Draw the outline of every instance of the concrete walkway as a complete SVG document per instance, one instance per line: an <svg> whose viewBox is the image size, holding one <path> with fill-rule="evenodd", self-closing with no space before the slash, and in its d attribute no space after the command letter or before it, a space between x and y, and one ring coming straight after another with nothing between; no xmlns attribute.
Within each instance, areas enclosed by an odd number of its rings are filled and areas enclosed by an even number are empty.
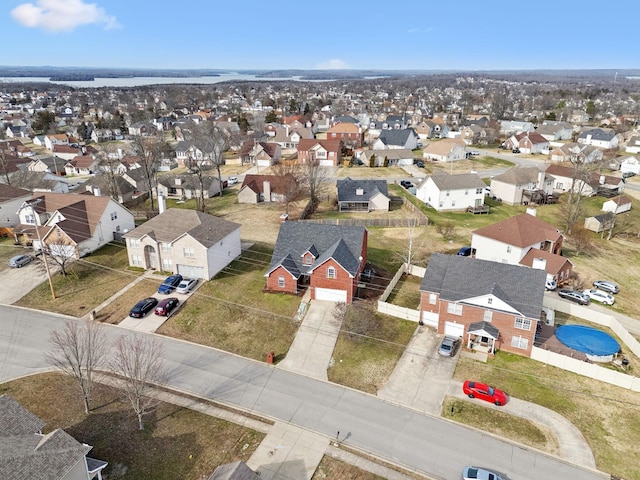
<svg viewBox="0 0 640 480"><path fill-rule="evenodd" d="M311 377L327 381L327 371L341 327L341 322L335 319L332 314L336 302L314 300L309 303L308 310L299 328L295 338L284 360L278 362L277 367Z"/></svg>

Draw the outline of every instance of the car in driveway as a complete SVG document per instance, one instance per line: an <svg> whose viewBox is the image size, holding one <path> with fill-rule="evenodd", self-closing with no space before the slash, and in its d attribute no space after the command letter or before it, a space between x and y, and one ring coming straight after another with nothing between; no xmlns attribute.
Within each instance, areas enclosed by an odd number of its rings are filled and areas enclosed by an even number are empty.
<svg viewBox="0 0 640 480"><path fill-rule="evenodd" d="M558 290L558 294L561 298L572 301L581 305L588 305L590 302L590 297L581 292L574 290L566 289Z"/></svg>
<svg viewBox="0 0 640 480"><path fill-rule="evenodd" d="M552 279L547 279L545 283L545 289L548 291L552 291L556 290L557 286L557 284L556 280Z"/></svg>
<svg viewBox="0 0 640 480"><path fill-rule="evenodd" d="M158 293L163 294L169 294L173 292L177 287L183 279L182 275L178 274L169 276L165 279L163 283L158 287Z"/></svg>
<svg viewBox="0 0 640 480"><path fill-rule="evenodd" d="M460 341L459 337L445 336L441 342L438 349L438 353L443 356L447 356L451 357L455 356Z"/></svg>
<svg viewBox="0 0 640 480"><path fill-rule="evenodd" d="M615 301L614 297L610 294L602 290L596 289L586 289L583 293L589 297L592 301L596 301L605 305L614 305Z"/></svg>
<svg viewBox="0 0 640 480"><path fill-rule="evenodd" d="M611 281L605 280L597 280L593 282L593 286L608 293L615 294L619 293L619 286L615 283Z"/></svg>
<svg viewBox="0 0 640 480"><path fill-rule="evenodd" d="M186 294L191 292L195 287L197 284L198 279L190 278L183 278L181 282L178 285L176 289L176 293L182 294Z"/></svg>
<svg viewBox="0 0 640 480"><path fill-rule="evenodd" d="M470 398L477 398L494 404L498 406L505 405L508 401L508 395L503 391L487 384L468 380L466 380L463 384L462 388L465 395L466 395Z"/></svg>
<svg viewBox="0 0 640 480"><path fill-rule="evenodd" d="M20 268L30 263L34 260L33 256L25 254L20 254L22 255L17 255L10 258L8 262L9 267L14 268Z"/></svg>
<svg viewBox="0 0 640 480"><path fill-rule="evenodd" d="M179 302L178 298L174 297L168 297L161 300L157 305L154 310L155 315L162 316L170 316L171 312L178 306Z"/></svg>
<svg viewBox="0 0 640 480"><path fill-rule="evenodd" d="M468 466L463 469L462 476L462 480L508 480L507 478L498 473L494 471L479 467L472 466Z"/></svg>
<svg viewBox="0 0 640 480"><path fill-rule="evenodd" d="M158 303L158 299L154 297L148 297L136 303L129 313L129 316L135 318L142 318L148 313L156 307Z"/></svg>

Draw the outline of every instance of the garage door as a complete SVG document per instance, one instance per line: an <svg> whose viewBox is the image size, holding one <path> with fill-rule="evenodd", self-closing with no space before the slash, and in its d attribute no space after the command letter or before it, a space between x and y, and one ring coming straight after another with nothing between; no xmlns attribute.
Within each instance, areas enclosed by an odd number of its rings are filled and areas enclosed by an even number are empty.
<svg viewBox="0 0 640 480"><path fill-rule="evenodd" d="M453 322L445 322L445 330L444 332L446 336L458 337L462 337L464 333L464 324L461 324Z"/></svg>
<svg viewBox="0 0 640 480"><path fill-rule="evenodd" d="M178 273L184 277L202 279L206 280L204 271L204 267L191 266L187 265L177 265L177 269Z"/></svg>
<svg viewBox="0 0 640 480"><path fill-rule="evenodd" d="M438 313L434 312L430 312L424 311L422 313L422 322L426 325L438 329L439 317Z"/></svg>
<svg viewBox="0 0 640 480"><path fill-rule="evenodd" d="M347 302L347 292L344 290L333 289L321 288L315 288L315 300L323 300L337 302Z"/></svg>
<svg viewBox="0 0 640 480"><path fill-rule="evenodd" d="M334 165L334 164L333 160L320 160L319 164L320 166L333 167Z"/></svg>

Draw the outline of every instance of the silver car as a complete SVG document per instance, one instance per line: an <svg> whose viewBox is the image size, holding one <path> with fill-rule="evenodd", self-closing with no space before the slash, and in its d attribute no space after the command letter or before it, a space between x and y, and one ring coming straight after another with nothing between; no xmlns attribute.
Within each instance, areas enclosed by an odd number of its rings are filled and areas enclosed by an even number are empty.
<svg viewBox="0 0 640 480"><path fill-rule="evenodd" d="M462 476L462 480L508 480L507 478L498 473L484 468L470 466L463 469Z"/></svg>
<svg viewBox="0 0 640 480"><path fill-rule="evenodd" d="M9 259L8 263L9 267L16 268L21 268L21 267L30 263L33 261L33 257L29 255L23 254L19 255L17 255Z"/></svg>
<svg viewBox="0 0 640 480"><path fill-rule="evenodd" d="M606 280L597 280L593 282L593 286L599 289L610 293L615 294L619 293L619 287L616 283Z"/></svg>
<svg viewBox="0 0 640 480"><path fill-rule="evenodd" d="M460 340L456 337L446 336L442 341L438 350L438 354L445 356L455 356L458 345Z"/></svg>

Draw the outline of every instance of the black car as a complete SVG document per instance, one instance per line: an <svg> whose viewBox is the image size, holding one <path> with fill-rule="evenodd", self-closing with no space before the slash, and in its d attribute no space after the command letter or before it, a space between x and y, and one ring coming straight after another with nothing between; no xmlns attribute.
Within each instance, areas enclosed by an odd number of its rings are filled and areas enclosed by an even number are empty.
<svg viewBox="0 0 640 480"><path fill-rule="evenodd" d="M590 302L590 298L582 292L574 290L564 289L560 289L562 290L558 290L558 295L562 298L578 303L581 305L588 305Z"/></svg>
<svg viewBox="0 0 640 480"><path fill-rule="evenodd" d="M158 303L158 299L153 297L149 297L139 301L129 312L129 316L135 318L142 318L149 312L155 308Z"/></svg>
<svg viewBox="0 0 640 480"><path fill-rule="evenodd" d="M406 189L408 189L414 186L412 182L405 180L403 180L399 183Z"/></svg>
<svg viewBox="0 0 640 480"><path fill-rule="evenodd" d="M521 153L519 148L514 148L513 150L512 148L512 153L517 154Z"/></svg>

